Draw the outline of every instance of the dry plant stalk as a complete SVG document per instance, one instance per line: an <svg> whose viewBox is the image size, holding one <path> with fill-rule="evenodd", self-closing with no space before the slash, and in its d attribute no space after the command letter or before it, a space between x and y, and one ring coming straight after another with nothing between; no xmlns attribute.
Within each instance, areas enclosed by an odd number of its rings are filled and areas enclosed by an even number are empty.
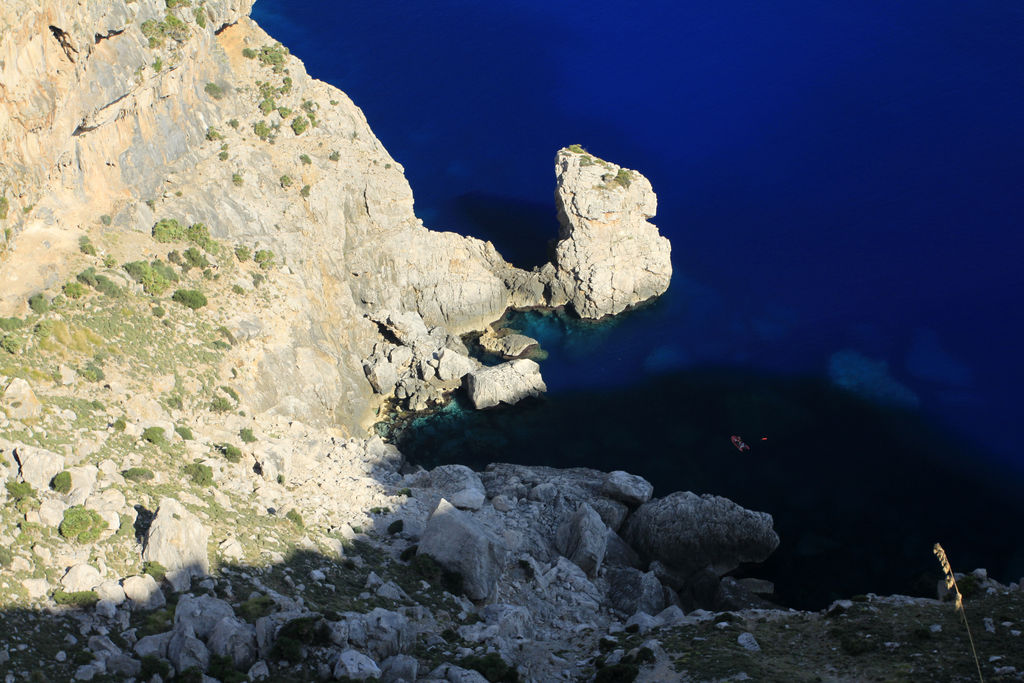
<svg viewBox="0 0 1024 683"><path fill-rule="evenodd" d="M967 619L965 610L963 604L963 597L959 590L950 564L944 550L940 544L936 543L933 547L933 552L937 557L945 575L945 583L947 590L952 590L954 595L954 605L956 610L959 611L962 617L968 634L971 650L974 658L980 681L984 683L984 679L981 670L971 631Z"/></svg>

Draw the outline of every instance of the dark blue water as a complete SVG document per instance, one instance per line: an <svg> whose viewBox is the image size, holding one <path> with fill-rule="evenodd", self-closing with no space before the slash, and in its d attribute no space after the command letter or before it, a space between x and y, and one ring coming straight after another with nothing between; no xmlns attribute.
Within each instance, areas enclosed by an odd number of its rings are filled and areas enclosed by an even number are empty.
<svg viewBox="0 0 1024 683"><path fill-rule="evenodd" d="M542 368L551 392L548 402L519 411L459 418L489 444L490 460L513 459L517 432L555 444L545 457L571 462L569 437L559 428L571 401L592 401L604 436L589 440L585 460L658 474L661 493L675 487L747 495L740 502L784 517L781 577L805 558L830 558L835 567L855 553L884 554L901 544L927 557L933 537L907 532L884 545L869 543L871 525L844 504L864 496L850 448L831 458L836 441L857 443L874 478L898 483L881 508L935 535L958 535L962 561L1020 574L1021 533L984 500L1016 492L1024 467L1019 442L1023 272L1024 168L1024 8L1017 2L758 3L748 0L684 3L539 2L331 3L308 0L259 0L252 15L305 62L310 73L345 90L365 112L376 134L406 169L425 223L492 240L505 257L523 267L540 264L557 229L552 196L554 151L571 143L648 175L659 197L658 226L672 241L675 279L663 299L610 325L582 328L547 318L521 318L515 323L541 338L551 355ZM845 503L834 507L781 485L758 493L748 462L713 468L694 480L691 464L705 461L753 410L729 407L729 394L748 390L778 399L817 424L790 430L795 441L760 451L777 472ZM975 533L929 526L928 479L907 478L907 472L988 476L959 513ZM402 448L425 461L442 449L452 461L471 457L437 445L451 414L408 431ZM870 398L902 397L897 405L855 404L828 391L829 358L843 361L831 373ZM656 408L679 399L694 412L696 386L720 412L695 422ZM800 555L795 548L815 517L844 530ZM869 589L891 573L895 560L871 574ZM629 444L628 432L643 432L643 448ZM833 469L808 466L813 452ZM684 421L694 438L673 436ZM648 409L644 421L631 408L639 403ZM757 422L770 437L781 429Z"/></svg>

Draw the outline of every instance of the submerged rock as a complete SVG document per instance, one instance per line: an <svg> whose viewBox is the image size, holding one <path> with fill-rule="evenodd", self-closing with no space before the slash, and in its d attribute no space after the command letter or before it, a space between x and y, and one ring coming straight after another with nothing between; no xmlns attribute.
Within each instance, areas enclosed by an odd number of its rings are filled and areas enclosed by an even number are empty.
<svg viewBox="0 0 1024 683"><path fill-rule="evenodd" d="M557 188L556 200L561 228L556 250L554 281L551 285L553 305L569 304L581 318L595 319L619 313L631 306L662 294L667 290L672 274L669 242L648 219L655 215L657 200L649 181L641 174L596 158L576 147L559 150L556 159Z"/></svg>

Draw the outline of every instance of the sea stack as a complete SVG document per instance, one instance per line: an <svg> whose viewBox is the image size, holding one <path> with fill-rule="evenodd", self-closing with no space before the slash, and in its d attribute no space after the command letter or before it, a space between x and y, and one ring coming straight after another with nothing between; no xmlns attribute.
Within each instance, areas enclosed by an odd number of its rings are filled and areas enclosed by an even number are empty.
<svg viewBox="0 0 1024 683"><path fill-rule="evenodd" d="M649 220L656 214L657 199L650 182L641 174L595 157L577 145L559 150L556 157L556 204L561 228L555 256L555 274L550 286L552 306L569 305L581 318L596 319L619 313L629 307L660 295L668 289L672 272L670 243Z"/></svg>

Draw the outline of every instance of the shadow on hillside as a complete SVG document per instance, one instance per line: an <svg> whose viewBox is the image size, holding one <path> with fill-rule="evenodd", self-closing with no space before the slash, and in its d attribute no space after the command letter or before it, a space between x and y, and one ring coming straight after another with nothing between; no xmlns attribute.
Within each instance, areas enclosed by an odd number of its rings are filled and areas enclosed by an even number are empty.
<svg viewBox="0 0 1024 683"><path fill-rule="evenodd" d="M725 496L750 509L771 512L782 544L768 562L752 569L752 575L773 580L783 605L819 609L834 599L869 592L935 596L933 542L942 542L957 570L985 567L999 581L1017 580L1024 572L1019 522L1024 505L1017 495L1019 476L998 469L990 457L914 413L880 407L814 378L790 377L718 368L673 373L646 379L627 387L559 393L505 410L474 411L462 405L392 427L392 439L410 461L427 467L456 462L480 469L493 461L631 471L653 481L658 497L680 489ZM741 454L730 443L731 435L741 435L753 448Z"/></svg>
<svg viewBox="0 0 1024 683"><path fill-rule="evenodd" d="M388 555L361 539L346 546L344 555L330 556L318 551L296 550L277 562L260 566L226 563L211 568L211 577L194 577L189 590L176 593L166 581L160 585L166 603L156 607L130 610L127 600L115 614L104 614L86 594L74 594L87 603L0 610L0 674L14 674L16 680L43 681L72 681L78 668L95 660L87 651L102 652L106 638L124 653L139 661L143 658L132 648L137 639L173 630L175 606L184 594L211 595L229 602L238 618L252 624L275 612L279 625L297 618L299 608L313 612L294 627L280 631L275 644L258 655L270 665L269 681L317 681L317 665L324 662L308 658L308 646L322 646L339 653L349 646L331 642L321 617L335 622L346 618L346 613L366 614L377 608L395 610L415 604L411 599L386 597L378 586L389 583L424 605L449 609L445 614L455 614L461 608L442 592L443 576ZM224 660L213 659L208 673L225 682L244 680L248 664L237 667ZM433 649L421 639L419 650L410 642L402 649L413 650L423 659L440 661L446 640L432 637ZM353 634L350 646L371 653L378 663L394 652L387 653ZM143 662L143 681L158 672L167 678L167 662L159 663L153 658ZM92 679L96 681L121 681L139 671L109 671ZM425 580L438 587L425 590L421 584ZM395 543L398 548L414 545L411 541ZM388 526L383 515L375 526ZM194 680L185 675L170 680Z"/></svg>

